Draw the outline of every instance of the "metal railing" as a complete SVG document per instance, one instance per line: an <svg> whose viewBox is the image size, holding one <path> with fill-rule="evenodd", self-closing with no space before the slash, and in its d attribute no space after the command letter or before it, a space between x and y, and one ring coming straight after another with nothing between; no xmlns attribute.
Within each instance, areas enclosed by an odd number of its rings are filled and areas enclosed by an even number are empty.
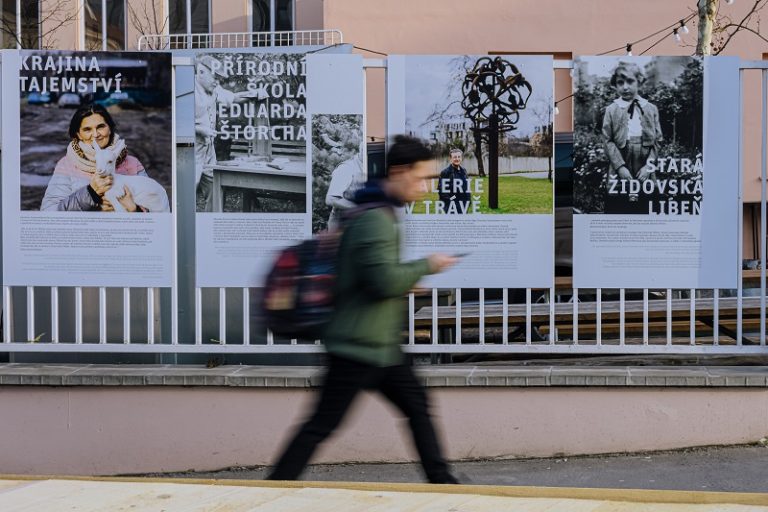
<svg viewBox="0 0 768 512"><path fill-rule="evenodd" d="M272 47L293 46L330 46L344 43L342 31L335 29L329 30L316 30L261 32L192 33L174 34L144 34L139 37L137 47L139 51L156 50L170 50L193 49L228 48Z"/></svg>
<svg viewBox="0 0 768 512"><path fill-rule="evenodd" d="M526 289L434 289L409 294L404 348L411 353L438 354L537 353L591 353L696 354L721 353L744 354L766 353L766 174L768 163L768 101L768 61L745 61L741 63L742 87L745 72L760 72L762 82L760 103L762 134L761 140L760 269L740 272L736 290L697 290L647 289L595 290L573 289L569 279L557 278L555 287L546 290ZM323 350L317 340L279 339L259 326L258 315L254 312L259 290L244 288L197 289L189 280L180 279L179 289L63 288L4 287L3 297L3 333L0 352L135 352L158 353L314 353ZM195 174L188 164L194 165L191 143L179 144L178 152L189 152L177 172L181 192L174 196L194 198L194 183L182 183ZM369 60L366 67L386 67L384 60ZM569 67L571 62L557 61L555 68ZM192 242L179 239L180 252ZM738 253L741 262L743 241L740 234ZM740 168L745 160L739 155Z"/></svg>

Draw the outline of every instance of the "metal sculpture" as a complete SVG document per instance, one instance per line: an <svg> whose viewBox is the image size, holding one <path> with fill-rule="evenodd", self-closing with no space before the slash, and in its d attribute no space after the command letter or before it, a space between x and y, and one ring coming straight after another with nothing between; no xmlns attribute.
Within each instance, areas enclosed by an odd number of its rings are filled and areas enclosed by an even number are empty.
<svg viewBox="0 0 768 512"><path fill-rule="evenodd" d="M500 57L483 57L478 59L472 70L467 72L462 87L463 98L461 104L466 116L472 123L472 130L481 136L475 140L487 139L489 148L489 208L498 209L498 142L500 133L515 130L520 117L520 111L525 109L532 92L532 87L516 66Z"/></svg>

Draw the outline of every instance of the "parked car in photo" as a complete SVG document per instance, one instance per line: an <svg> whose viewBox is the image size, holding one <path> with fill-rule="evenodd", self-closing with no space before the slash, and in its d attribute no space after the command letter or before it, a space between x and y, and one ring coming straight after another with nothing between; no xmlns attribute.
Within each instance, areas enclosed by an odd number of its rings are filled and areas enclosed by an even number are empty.
<svg viewBox="0 0 768 512"><path fill-rule="evenodd" d="M31 105L43 105L48 104L53 100L48 92L44 93L32 92L27 95L27 103Z"/></svg>
<svg viewBox="0 0 768 512"><path fill-rule="evenodd" d="M126 93L139 105L146 107L162 107L168 105L171 100L171 96L165 91L158 89L153 89L129 87L126 87L121 90Z"/></svg>
<svg viewBox="0 0 768 512"><path fill-rule="evenodd" d="M124 91L120 92L112 92L105 98L96 100L95 103L99 104L105 107L116 105L127 109L140 108L140 106L127 92Z"/></svg>
<svg viewBox="0 0 768 512"><path fill-rule="evenodd" d="M57 103L59 108L77 108L81 105L81 100L79 95L74 93L63 93L59 98Z"/></svg>

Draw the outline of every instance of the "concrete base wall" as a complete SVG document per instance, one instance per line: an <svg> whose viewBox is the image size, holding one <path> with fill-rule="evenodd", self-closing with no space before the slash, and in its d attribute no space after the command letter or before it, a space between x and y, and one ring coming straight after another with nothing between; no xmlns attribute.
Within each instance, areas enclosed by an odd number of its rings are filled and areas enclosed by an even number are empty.
<svg viewBox="0 0 768 512"><path fill-rule="evenodd" d="M269 464L309 406L316 390L305 388L159 387L97 387L1 386L0 391L0 473L28 474L95 475L216 469L225 467ZM501 457L530 457L669 449L682 447L753 442L768 434L768 388L682 388L660 387L628 388L445 387L430 389L435 417L450 460ZM387 461L409 461L415 458L406 424L389 405L369 394L360 398L340 431L316 455L312 462Z"/></svg>

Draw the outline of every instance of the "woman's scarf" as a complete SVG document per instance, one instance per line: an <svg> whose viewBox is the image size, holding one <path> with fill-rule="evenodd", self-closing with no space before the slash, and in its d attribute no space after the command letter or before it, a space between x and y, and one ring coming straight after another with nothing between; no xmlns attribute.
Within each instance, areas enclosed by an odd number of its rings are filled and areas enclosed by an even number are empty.
<svg viewBox="0 0 768 512"><path fill-rule="evenodd" d="M74 138L67 147L67 157L74 165L78 170L89 173L96 173L95 156L95 151L90 144L83 144L78 139ZM124 148L118 157L115 166L119 166L125 159L127 155L127 148ZM120 139L118 134L114 132L112 143L106 149L113 149Z"/></svg>

